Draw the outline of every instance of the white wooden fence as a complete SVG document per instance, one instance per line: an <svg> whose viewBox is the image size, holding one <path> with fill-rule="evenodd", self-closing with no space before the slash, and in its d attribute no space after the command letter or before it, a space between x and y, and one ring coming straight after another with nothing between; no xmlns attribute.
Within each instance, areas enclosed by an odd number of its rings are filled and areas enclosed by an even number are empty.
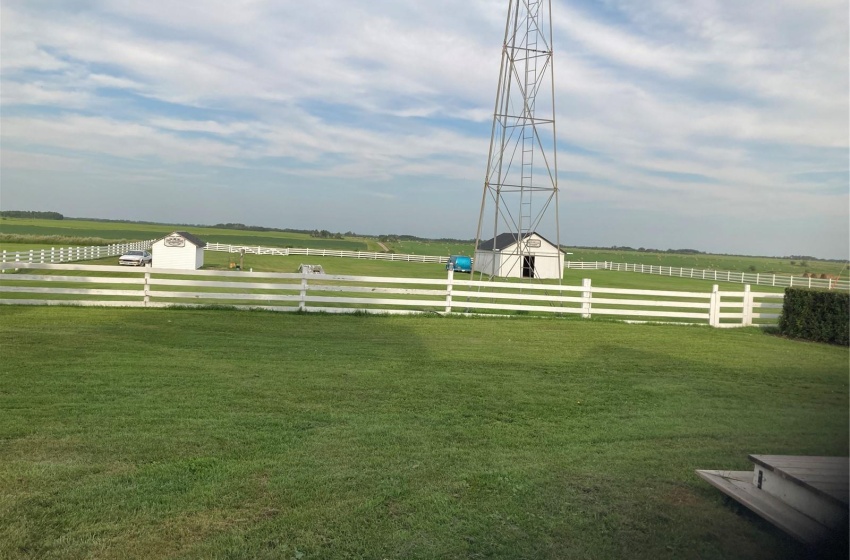
<svg viewBox="0 0 850 560"><path fill-rule="evenodd" d="M148 250L155 240L116 244L112 244L104 246L75 246L12 252L4 250L0 251L0 264L13 263L17 265L28 265L32 263L60 263L104 258L121 255L130 250ZM20 268L23 266L16 266L11 268Z"/></svg>
<svg viewBox="0 0 850 560"><path fill-rule="evenodd" d="M243 251L247 254L288 256L293 255L331 257L340 257L377 260L414 262L425 263L448 263L448 256L417 255L373 252L363 251L344 251L320 249L298 248L275 248L258 246L230 245L214 243L208 243L204 250L211 251L222 251L232 253L237 253Z"/></svg>
<svg viewBox="0 0 850 560"><path fill-rule="evenodd" d="M690 268L625 263L603 262L581 262L567 261L564 268L586 270L608 270L634 272L659 275L746 284L784 287L817 288L844 290L850 290L850 280L841 280L777 275L770 273L751 273L696 269Z"/></svg>
<svg viewBox="0 0 850 560"><path fill-rule="evenodd" d="M250 254L287 256L291 255L352 258L376 260L414 262L425 263L448 263L448 256L417 255L358 251L345 251L303 248L284 248L208 243L204 250L209 251ZM129 250L148 250L156 240L148 240L134 243L103 246L71 247L11 252L3 250L0 254L0 263L60 263L119 256Z"/></svg>
<svg viewBox="0 0 850 560"><path fill-rule="evenodd" d="M850 290L850 280L841 280L786 276L773 274L737 272L627 263L617 263L605 261L588 262L566 261L565 268L584 270L612 270L734 283L780 287L799 287ZM20 265L34 263L59 263L98 259L120 255L129 250L149 249L155 239L133 243L98 246L57 248L12 252L0 251L0 264L13 263ZM208 243L204 250L220 252L286 256L292 255L353 258L375 260L444 264L448 262L447 256L418 255L302 248L284 248Z"/></svg>
<svg viewBox="0 0 850 560"><path fill-rule="evenodd" d="M370 313L513 314L517 312L539 314L575 314L586 318L604 316L625 320L704 324L716 327L767 326L776 324L782 305L783 294L751 292L748 285L741 291L719 291L716 284L711 291L693 292L642 290L596 287L586 278L580 286L563 286L532 283L480 281L458 278L450 271L445 279L403 278L203 270L193 271L147 267L129 269L124 267L35 263L19 274L6 274L0 280L0 304L165 307L173 305L225 305L241 308L259 308L280 311L320 311L334 313L366 312ZM0 269L15 269L14 263L2 263Z"/></svg>

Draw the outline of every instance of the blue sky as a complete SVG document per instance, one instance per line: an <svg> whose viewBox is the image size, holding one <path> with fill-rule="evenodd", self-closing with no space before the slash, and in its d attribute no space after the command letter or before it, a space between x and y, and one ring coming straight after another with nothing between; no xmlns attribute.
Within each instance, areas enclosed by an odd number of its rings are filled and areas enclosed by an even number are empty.
<svg viewBox="0 0 850 560"><path fill-rule="evenodd" d="M159 0L4 0L2 7L0 208L57 211L70 216L190 223L240 222L266 226L467 238L476 236L507 6L504 0L382 0L358 1L218 0L167 2ZM570 245L690 248L713 252L848 258L850 233L848 182L848 2L827 0L695 0L685 3L668 0L553 1L561 241Z"/></svg>

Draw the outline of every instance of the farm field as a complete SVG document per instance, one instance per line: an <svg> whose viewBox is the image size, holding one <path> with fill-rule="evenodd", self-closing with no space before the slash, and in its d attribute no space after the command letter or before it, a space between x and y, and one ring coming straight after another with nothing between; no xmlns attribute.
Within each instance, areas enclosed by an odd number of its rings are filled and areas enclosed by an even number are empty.
<svg viewBox="0 0 850 560"><path fill-rule="evenodd" d="M132 223L101 222L80 220L48 220L5 218L0 221L0 233L17 236L60 236L66 238L99 238L109 240L145 240L159 238L175 230L187 230L208 242L237 245L255 245L279 247L293 246L307 248L364 251L379 251L380 248L375 241L362 238L352 238L339 240L314 238L306 234L283 232L271 232L249 231L204 227ZM0 249L13 250L24 250L11 247L12 243L0 243Z"/></svg>
<svg viewBox="0 0 850 560"><path fill-rule="evenodd" d="M805 553L794 541L763 521L733 506L694 474L694 468L746 469L748 453L847 455L848 451L848 349L781 339L753 329L722 330L549 319L467 319L302 315L212 310L148 310L1 306L0 311L0 425L0 552L2 558L718 558L793 559Z"/></svg>
<svg viewBox="0 0 850 560"><path fill-rule="evenodd" d="M156 238L176 229L189 230L206 241L227 244L258 245L272 247L290 247L382 252L375 238L317 239L305 234L278 232L258 232L200 227L157 225L153 224L102 222L68 219L62 221L6 218L0 221L0 234L23 236L35 236L92 237L104 239L119 239L142 240ZM603 261L744 272L772 273L798 276L806 272L840 275L844 278L849 274L845 263L826 261L805 261L789 259L726 255L657 253L606 249L568 248L567 261ZM432 241L398 241L383 243L394 253L405 254L447 256L451 254L472 255L474 244ZM0 248L9 251L57 247L55 242L40 243L33 239L13 243L0 239Z"/></svg>

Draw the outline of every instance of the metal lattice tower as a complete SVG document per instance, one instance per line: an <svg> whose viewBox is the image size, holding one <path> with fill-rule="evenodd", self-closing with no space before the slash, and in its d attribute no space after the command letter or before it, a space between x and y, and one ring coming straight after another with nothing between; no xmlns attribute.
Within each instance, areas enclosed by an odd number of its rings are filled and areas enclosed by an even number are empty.
<svg viewBox="0 0 850 560"><path fill-rule="evenodd" d="M476 237L476 252L484 239L494 239L501 234L510 233L516 240L516 260L520 261L527 250L527 236L533 232L543 233L560 248L555 127L551 0L509 0L508 12L483 195Z"/></svg>

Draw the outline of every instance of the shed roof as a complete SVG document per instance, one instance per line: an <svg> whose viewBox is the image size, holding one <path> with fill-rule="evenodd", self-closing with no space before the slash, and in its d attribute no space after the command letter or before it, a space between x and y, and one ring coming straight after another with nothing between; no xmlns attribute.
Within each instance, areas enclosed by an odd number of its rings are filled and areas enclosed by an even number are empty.
<svg viewBox="0 0 850 560"><path fill-rule="evenodd" d="M513 233L502 233L493 238L480 242L478 248L480 250L484 250L489 251L493 250L500 251L512 245L517 243L518 239L517 234ZM538 233L536 232L527 232L522 237L522 239L535 235L548 243L551 247L557 247L556 245Z"/></svg>
<svg viewBox="0 0 850 560"><path fill-rule="evenodd" d="M206 247L207 243L196 236L190 233L183 231L175 231L159 239L160 240L174 235L178 235L184 238L191 243L197 247L201 248Z"/></svg>

